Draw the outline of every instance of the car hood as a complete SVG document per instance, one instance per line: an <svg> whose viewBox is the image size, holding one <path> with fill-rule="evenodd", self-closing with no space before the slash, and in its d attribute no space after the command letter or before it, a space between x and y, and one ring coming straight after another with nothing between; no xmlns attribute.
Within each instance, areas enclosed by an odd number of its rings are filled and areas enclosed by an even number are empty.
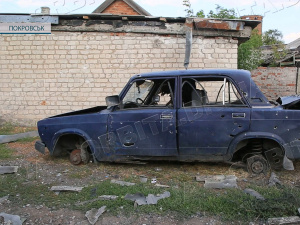
<svg viewBox="0 0 300 225"><path fill-rule="evenodd" d="M290 96L280 97L275 101L277 102L285 108L288 109L300 109L300 95L294 95Z"/></svg>
<svg viewBox="0 0 300 225"><path fill-rule="evenodd" d="M94 107L86 109L75 111L70 112L57 115L56 115L48 118L52 118L68 116L78 115L87 114L96 113L101 111L107 108L107 106L96 106L98 107Z"/></svg>

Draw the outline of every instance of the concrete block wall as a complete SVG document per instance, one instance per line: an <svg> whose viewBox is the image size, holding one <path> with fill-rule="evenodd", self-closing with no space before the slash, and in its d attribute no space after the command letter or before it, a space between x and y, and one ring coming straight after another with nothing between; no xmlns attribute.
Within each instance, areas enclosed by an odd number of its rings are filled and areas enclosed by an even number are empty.
<svg viewBox="0 0 300 225"><path fill-rule="evenodd" d="M297 86L297 67L260 67L250 72L252 77L255 82L260 88L264 94L268 97L269 100L275 100L279 97L282 96L295 95Z"/></svg>
<svg viewBox="0 0 300 225"><path fill-rule="evenodd" d="M52 35L0 35L0 119L26 125L34 125L40 119L62 113L105 104L105 97L109 95L118 94L132 75L145 72L155 71L184 69L183 65L185 53L185 36L161 36L152 34L114 33L88 32L52 32ZM237 40L222 38L214 38L194 37L190 68L237 68Z"/></svg>

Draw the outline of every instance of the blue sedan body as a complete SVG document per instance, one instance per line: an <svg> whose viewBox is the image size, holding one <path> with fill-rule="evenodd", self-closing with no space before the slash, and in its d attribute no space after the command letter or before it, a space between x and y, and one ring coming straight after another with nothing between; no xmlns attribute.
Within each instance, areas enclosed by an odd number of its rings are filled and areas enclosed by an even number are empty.
<svg viewBox="0 0 300 225"><path fill-rule="evenodd" d="M44 119L38 122L38 129L41 140L36 143L36 149L44 153L46 147L52 155L60 155L64 151L71 151L79 147L85 142L94 160L101 161L150 160L148 159L187 161L229 161L240 160L246 155L254 151L263 151L276 148L280 149L281 153L291 160L300 158L299 144L300 140L300 112L297 107L299 97L281 98L274 104L270 103L251 78L250 72L242 70L234 70L217 69L213 70L201 70L167 71L148 73L136 75L131 78L118 97L121 102L111 106L101 106L59 115ZM198 100L190 96L194 93L198 94ZM165 103L161 103L166 96L169 96ZM190 98L190 102L185 102L185 98ZM80 137L76 142L72 140ZM289 107L292 103L293 107Z"/></svg>

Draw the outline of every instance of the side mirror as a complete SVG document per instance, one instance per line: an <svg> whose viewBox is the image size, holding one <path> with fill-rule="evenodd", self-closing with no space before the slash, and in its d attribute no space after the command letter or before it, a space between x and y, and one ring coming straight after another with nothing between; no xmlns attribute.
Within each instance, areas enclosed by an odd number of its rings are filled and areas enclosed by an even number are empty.
<svg viewBox="0 0 300 225"><path fill-rule="evenodd" d="M158 103L160 100L160 96L158 95L156 95L152 97L152 102L154 103Z"/></svg>
<svg viewBox="0 0 300 225"><path fill-rule="evenodd" d="M112 95L114 96L109 96L105 98L107 107L110 107L119 105L121 101L120 100L119 96L117 95Z"/></svg>

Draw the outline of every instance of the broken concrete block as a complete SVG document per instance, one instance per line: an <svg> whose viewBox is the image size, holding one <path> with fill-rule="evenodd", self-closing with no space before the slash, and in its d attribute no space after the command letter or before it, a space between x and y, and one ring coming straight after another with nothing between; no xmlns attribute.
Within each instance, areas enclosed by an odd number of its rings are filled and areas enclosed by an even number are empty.
<svg viewBox="0 0 300 225"><path fill-rule="evenodd" d="M6 201L7 201L9 196L3 196L5 197L1 197L0 200L0 204Z"/></svg>
<svg viewBox="0 0 300 225"><path fill-rule="evenodd" d="M86 212L85 216L86 216L90 224L94 225L98 220L101 215L105 212L106 208L106 206L102 206L101 208L97 209L94 208Z"/></svg>
<svg viewBox="0 0 300 225"><path fill-rule="evenodd" d="M285 217L273 218L269 218L267 222L267 224L272 225L289 225L294 224L292 225L300 224L300 217L296 216L292 216L294 217Z"/></svg>
<svg viewBox="0 0 300 225"><path fill-rule="evenodd" d="M140 193L135 193L137 194L126 194L124 198L124 199L128 200L135 201L140 198L145 198L145 196L144 195Z"/></svg>
<svg viewBox="0 0 300 225"><path fill-rule="evenodd" d="M205 180L210 179L217 180L232 179L236 179L236 176L234 175L199 175L201 176L197 176L195 177L196 181L201 182L205 182Z"/></svg>
<svg viewBox="0 0 300 225"><path fill-rule="evenodd" d="M100 196L94 199L81 202L76 203L75 205L78 206L88 204L96 201L103 200L115 200L119 197L118 196L112 195L104 195Z"/></svg>
<svg viewBox="0 0 300 225"><path fill-rule="evenodd" d="M197 176L195 177L196 181L201 182L205 182L205 179L209 178L208 177L208 175L200 175L202 176ZM210 177L211 177L211 176L210 175Z"/></svg>
<svg viewBox="0 0 300 225"><path fill-rule="evenodd" d="M156 184L153 186L165 188L170 188L170 186L166 185L158 184Z"/></svg>
<svg viewBox="0 0 300 225"><path fill-rule="evenodd" d="M225 175L227 176L221 175L216 175L218 176L213 176L210 178L205 179L205 182L204 187L207 188L214 188L218 189L229 188L237 188L237 181L236 183L237 177L233 175Z"/></svg>
<svg viewBox="0 0 300 225"><path fill-rule="evenodd" d="M16 173L18 169L18 166L0 166L0 174L7 174Z"/></svg>
<svg viewBox="0 0 300 225"><path fill-rule="evenodd" d="M12 215L8 214L2 212L1 214L0 212L0 217L3 217L4 219L4 224L18 225L22 225L22 222L20 216L16 215Z"/></svg>
<svg viewBox="0 0 300 225"><path fill-rule="evenodd" d="M281 182L277 176L274 172L272 172L270 178L269 177L269 182L268 186L271 187L276 185L277 184L281 185Z"/></svg>
<svg viewBox="0 0 300 225"><path fill-rule="evenodd" d="M66 186L52 186L50 190L55 192L68 191L80 192L83 188L84 187L80 187Z"/></svg>
<svg viewBox="0 0 300 225"><path fill-rule="evenodd" d="M118 197L119 196L113 195L102 195L97 198L100 200L116 200Z"/></svg>
<svg viewBox="0 0 300 225"><path fill-rule="evenodd" d="M162 194L156 196L152 194L148 194L148 196L146 197L142 194L141 193L133 194L126 194L125 198L126 200L130 200L135 202L135 204L140 205L146 205L157 204L157 201L161 199L170 197L170 192L167 191Z"/></svg>
<svg viewBox="0 0 300 225"><path fill-rule="evenodd" d="M6 135L0 135L0 144L5 143L16 141L20 139L32 137L37 137L39 136L38 131L30 131L32 132L18 133L20 134Z"/></svg>
<svg viewBox="0 0 300 225"><path fill-rule="evenodd" d="M111 180L111 183L118 184L122 186L131 186L135 185L135 183L125 182L125 181Z"/></svg>
<svg viewBox="0 0 300 225"><path fill-rule="evenodd" d="M148 178L146 176L142 175L140 177L140 182L143 183L147 183Z"/></svg>
<svg viewBox="0 0 300 225"><path fill-rule="evenodd" d="M255 191L256 190L251 189L247 188L249 189L245 189L244 192L245 193L246 193L258 199L259 200L265 200L265 199L262 195Z"/></svg>

